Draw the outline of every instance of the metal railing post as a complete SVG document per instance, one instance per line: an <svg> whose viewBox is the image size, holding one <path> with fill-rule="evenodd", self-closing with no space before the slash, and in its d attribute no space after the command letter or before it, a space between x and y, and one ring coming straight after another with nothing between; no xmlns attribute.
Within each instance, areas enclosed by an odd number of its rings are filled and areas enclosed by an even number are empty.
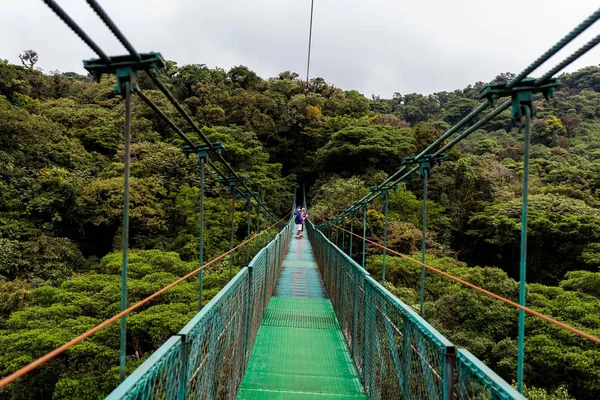
<svg viewBox="0 0 600 400"><path fill-rule="evenodd" d="M526 121L525 126L524 161L523 183L522 206L521 231L520 268L519 293L519 304L525 307L526 299L526 281L527 235L528 190L530 139L531 108L527 105L521 106L525 112ZM525 325L525 314L523 309L519 309L518 338L518 363L517 376L518 392L523 393L524 367L524 347Z"/></svg>
<svg viewBox="0 0 600 400"><path fill-rule="evenodd" d="M421 253L421 262L425 264L426 237L427 217L427 203L428 181L430 175L431 167L429 161L422 161L420 164L420 173L423 178L423 201L422 224ZM425 282L425 267L421 264L420 289L420 315L423 315L424 294Z"/></svg>
<svg viewBox="0 0 600 400"><path fill-rule="evenodd" d="M363 230L362 257L362 268L365 269L366 265L366 241L367 219L367 205L363 203Z"/></svg>
<svg viewBox="0 0 600 400"><path fill-rule="evenodd" d="M121 283L121 298L120 307L123 312L127 307L127 279L128 257L129 224L130 182L130 155L131 133L131 99L132 83L134 79L133 71L128 67L126 72L129 76L130 80L124 83L125 114L124 153L124 201L123 214L122 237L122 260ZM120 383L125 379L126 353L126 342L127 318L125 315L121 317L120 330L120 367L119 369Z"/></svg>

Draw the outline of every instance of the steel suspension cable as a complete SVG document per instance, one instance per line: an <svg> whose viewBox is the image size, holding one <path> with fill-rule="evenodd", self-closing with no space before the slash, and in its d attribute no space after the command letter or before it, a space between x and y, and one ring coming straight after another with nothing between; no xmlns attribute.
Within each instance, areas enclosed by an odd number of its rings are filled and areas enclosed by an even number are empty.
<svg viewBox="0 0 600 400"><path fill-rule="evenodd" d="M183 108L173 95L168 89L160 80L157 76L149 71L145 71L146 73L159 89L167 98L169 101L176 109L179 113L188 123L192 128L208 146L212 143L210 141L206 136ZM194 144L194 148L196 147Z"/></svg>
<svg viewBox="0 0 600 400"><path fill-rule="evenodd" d="M142 90L138 89L136 93L162 120L168 124L170 128L174 130L189 146L193 148L197 148L196 144L189 139L183 132L180 128L178 128L175 124L169 117L152 102ZM209 160L208 163L221 177L225 178L227 177L213 162ZM236 186L236 191L243 196L245 195L240 188ZM251 191L248 189L249 193ZM271 213L272 216L275 215Z"/></svg>
<svg viewBox="0 0 600 400"><path fill-rule="evenodd" d="M507 88L513 87L517 85L530 73L535 70L599 19L600 19L600 9L598 9L547 51L539 57L514 78L507 83ZM441 143L480 113L490 106L489 101L485 101L442 135L414 158L416 162L433 150ZM536 85L542 83L584 54L600 42L600 35L598 35L566 59L540 78L535 81ZM355 209L361 203L376 196L377 192L384 188L388 183L393 181L398 175L406 170L406 166L403 166L379 185L375 187L375 192L370 193L354 203L360 203L343 211ZM452 145L461 140L474 130L462 134L459 140L453 141ZM440 155L444 150L440 149L434 155ZM504 109L508 108L508 105L504 105ZM443 149L449 149L445 145ZM486 121L494 117L490 117Z"/></svg>
<svg viewBox="0 0 600 400"><path fill-rule="evenodd" d="M48 5L55 14L78 36L104 61L110 63L111 61L110 57L103 52L100 48L74 21L61 7L52 0L43 0L46 5Z"/></svg>
<svg viewBox="0 0 600 400"><path fill-rule="evenodd" d="M133 56L139 61L141 58L140 54L138 53L127 39L112 20L103 9L97 2L96 0L86 0L90 6L105 24L121 43L129 52Z"/></svg>
<svg viewBox="0 0 600 400"><path fill-rule="evenodd" d="M86 0L89 5L132 56L141 61L141 56L117 26L98 3L96 0ZM164 84L160 80L156 75L147 70L145 71L159 89L164 94L179 113L190 125L194 130L202 139L207 145L211 145L211 142L187 113ZM219 153L219 158L235 177L240 181L240 177L236 172ZM196 150L196 145L190 141L185 135L180 134L192 148ZM252 190L244 183L241 185L259 202L258 198L254 196ZM266 212L276 219L276 216L267 208L261 203ZM160 112L156 106L150 105L148 98L146 97L145 102L156 111ZM162 116L165 114L161 112Z"/></svg>
<svg viewBox="0 0 600 400"><path fill-rule="evenodd" d="M485 124L490 121L511 106L511 101L506 101L501 104L479 121L466 130L447 144L434 153L431 157L435 157L447 151L453 147L459 142L465 138Z"/></svg>
<svg viewBox="0 0 600 400"><path fill-rule="evenodd" d="M411 175L419 170L420 166L418 165L416 166L413 167L413 168L393 182L392 185L395 185L403 181L409 177Z"/></svg>
<svg viewBox="0 0 600 400"><path fill-rule="evenodd" d="M141 89L137 89L136 93L152 110L168 124L170 128L174 130L191 148L196 148L196 144L191 141L175 124L163 111L158 108L158 106L149 99Z"/></svg>
<svg viewBox="0 0 600 400"><path fill-rule="evenodd" d="M586 53L594 47L600 42L600 35L598 35L591 40L549 71L541 77L535 81L536 85L544 82Z"/></svg>
<svg viewBox="0 0 600 400"><path fill-rule="evenodd" d="M515 86L519 83L531 73L559 51L593 24L600 18L600 8L582 22L558 42L533 62L514 78L506 84L508 89Z"/></svg>
<svg viewBox="0 0 600 400"><path fill-rule="evenodd" d="M308 86L309 78L310 61L311 53L312 33L313 20L314 0L311 0L310 22L309 31L308 52L307 69L306 80Z"/></svg>

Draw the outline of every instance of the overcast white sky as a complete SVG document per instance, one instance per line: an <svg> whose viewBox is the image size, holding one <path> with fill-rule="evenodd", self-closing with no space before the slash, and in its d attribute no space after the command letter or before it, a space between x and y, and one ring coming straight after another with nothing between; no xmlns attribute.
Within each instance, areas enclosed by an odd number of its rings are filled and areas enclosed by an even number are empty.
<svg viewBox="0 0 600 400"><path fill-rule="evenodd" d="M462 88L477 81L489 81L501 72L519 72L600 6L597 0L315 0L311 77L320 76L344 90L356 89L368 96L375 93L388 98L394 93L425 93ZM290 69L305 77L310 0L99 0L100 3L134 45L139 52L160 51L166 59L176 60L179 64L202 63L227 69L235 65L246 65L265 79ZM45 72L52 70L84 72L81 60L97 56L61 22L41 0L0 0L0 58L18 64L18 54L25 49L35 49L40 55L39 65ZM124 50L83 0L57 0L61 5L109 55L124 54ZM596 23L557 56L564 57L600 32L600 23ZM567 71L600 63L600 46L569 67ZM561 60L554 58L533 75L539 75Z"/></svg>

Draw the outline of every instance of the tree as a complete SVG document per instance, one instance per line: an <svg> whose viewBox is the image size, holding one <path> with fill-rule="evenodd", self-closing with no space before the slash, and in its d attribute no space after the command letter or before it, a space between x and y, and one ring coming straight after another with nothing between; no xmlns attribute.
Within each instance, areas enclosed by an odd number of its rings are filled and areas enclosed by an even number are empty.
<svg viewBox="0 0 600 400"><path fill-rule="evenodd" d="M22 64L31 71L35 70L34 69L35 64L38 62L39 58L38 53L33 50L29 49L31 50L25 50L22 54L18 54Z"/></svg>
<svg viewBox="0 0 600 400"><path fill-rule="evenodd" d="M334 217L350 205L352 201L367 194L368 190L365 186L364 182L355 176L348 179L344 179L334 176L322 184L314 193L311 210L311 218L316 218L316 222L320 218L325 219L329 219Z"/></svg>
<svg viewBox="0 0 600 400"><path fill-rule="evenodd" d="M230 69L227 74L232 84L236 86L245 90L252 90L256 88L263 82L261 78L257 76L254 72L249 69L248 67L240 65L241 66L236 66Z"/></svg>
<svg viewBox="0 0 600 400"><path fill-rule="evenodd" d="M541 194L530 196L528 223L528 268L530 280L555 283L563 277L568 270L582 268L579 259L585 246L589 243L600 242L600 212L581 201L554 194ZM474 247L479 249L474 261L478 263L500 265L513 276L518 276L520 237L521 200L517 198L507 202L495 202L480 212L475 213L470 221L470 228L467 233L474 241Z"/></svg>
<svg viewBox="0 0 600 400"><path fill-rule="evenodd" d="M543 119L536 119L532 125L531 139L531 143L537 143L542 144L548 147L553 147L557 145L559 136L564 136L566 133L565 129L560 119L554 116L549 116Z"/></svg>
<svg viewBox="0 0 600 400"><path fill-rule="evenodd" d="M444 108L444 120L452 125L457 123L474 109L479 106L479 101L473 99L469 99L461 97L459 97L447 103Z"/></svg>
<svg viewBox="0 0 600 400"><path fill-rule="evenodd" d="M345 114L356 116L362 115L367 113L369 109L369 100L364 96L355 90L345 91L346 99L346 105L344 111Z"/></svg>
<svg viewBox="0 0 600 400"><path fill-rule="evenodd" d="M414 140L410 131L406 129L400 130L385 126L357 127L356 126L342 129L333 135L330 142L316 152L316 163L323 171L332 172L342 172L347 175L362 174L369 170L382 170L392 174L401 164L403 158L415 153Z"/></svg>

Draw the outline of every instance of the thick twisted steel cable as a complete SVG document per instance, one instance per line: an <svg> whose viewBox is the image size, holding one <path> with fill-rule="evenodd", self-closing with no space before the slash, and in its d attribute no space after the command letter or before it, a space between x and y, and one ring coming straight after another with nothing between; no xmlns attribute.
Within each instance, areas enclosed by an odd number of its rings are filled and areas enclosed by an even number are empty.
<svg viewBox="0 0 600 400"><path fill-rule="evenodd" d="M220 170L218 166L209 158L208 163L215 172L222 178L227 180L228 176ZM236 184L235 189L236 187L236 192L240 194L243 198L244 197L248 194L244 193ZM249 192L248 195L250 195Z"/></svg>
<svg viewBox="0 0 600 400"><path fill-rule="evenodd" d="M103 52L100 48L77 24L61 7L52 0L43 0L44 2L64 23L92 49L103 61L110 63L111 61L110 57Z"/></svg>
<svg viewBox="0 0 600 400"><path fill-rule="evenodd" d="M253 197L255 200L258 206L262 207L266 211L270 218L276 220L278 217L262 204L262 203L247 186L244 185L248 192L249 193L244 193L238 185L236 185L235 188L238 193L243 197ZM214 162L209 159L208 163L215 171L220 176L225 180L229 177L223 173Z"/></svg>
<svg viewBox="0 0 600 400"><path fill-rule="evenodd" d="M539 84L543 83L550 78L586 53L594 47L600 42L600 34L599 34L564 60L541 77L535 80L535 84Z"/></svg>
<svg viewBox="0 0 600 400"><path fill-rule="evenodd" d="M190 146L195 149L196 145L181 131L169 117L165 115L163 111L159 109L157 105L152 102L145 94L142 90L138 89L135 93L165 122Z"/></svg>
<svg viewBox="0 0 600 400"><path fill-rule="evenodd" d="M204 269L229 255L229 254L269 231L273 227L287 218L290 214L288 211L288 214L264 230L217 257L191 272L173 282L140 301L80 335L59 347L18 370L6 377L0 380L0 388L5 386L57 356L87 338L140 307L173 287L195 275L200 271Z"/></svg>
<svg viewBox="0 0 600 400"><path fill-rule="evenodd" d="M158 115L172 128L185 142L193 148L197 148L195 144L179 129L171 119L167 116L146 96L144 92L138 89L136 92L141 99ZM209 164L221 177L226 178L226 175L220 171L220 169L213 163L209 160ZM246 194L238 188L236 187L238 193L242 196L246 196Z"/></svg>
<svg viewBox="0 0 600 400"><path fill-rule="evenodd" d="M135 50L131 44L120 30L99 4L98 4L96 0L86 0L87 2L109 29L129 52L133 56L139 61L141 60L140 54Z"/></svg>
<svg viewBox="0 0 600 400"><path fill-rule="evenodd" d="M145 71L147 74L156 85L159 89L167 98L170 102L177 110L182 117L189 123L192 128L202 139L207 145L211 145L211 142L189 115L183 108L173 95L163 83L159 80L157 76L149 71Z"/></svg>
<svg viewBox="0 0 600 400"><path fill-rule="evenodd" d="M254 198L260 207L264 209L271 218L278 218L274 213L265 206L262 203L254 193L241 178L237 173L231 166L224 158L220 153L219 155L219 159L242 185L248 192L249 195ZM216 169L219 174L224 178L227 178L222 172L218 170L216 166L211 161L211 166Z"/></svg>
<svg viewBox="0 0 600 400"><path fill-rule="evenodd" d="M211 145L211 142L205 134L201 130L196 123L195 123L168 89L155 75L148 71L145 71L147 74L171 103L189 124L192 128L202 139L207 145ZM241 180L239 175L223 157L220 153L218 156L220 160L233 175L239 180ZM275 215L259 201L247 185L242 181L243 186L247 189L249 193L267 212L273 216ZM224 178L227 177L221 172L217 172ZM211 167L215 168L214 163L210 162ZM196 149L196 144L191 146Z"/></svg>
<svg viewBox="0 0 600 400"><path fill-rule="evenodd" d="M103 60L110 63L111 59L100 48L74 21L65 11L52 0L43 0L57 15L68 26ZM86 0L89 4L111 31L131 54L139 60L141 58L139 54L106 13L95 0ZM212 144L181 106L168 89L155 75L148 71L145 71L161 91L169 100L177 110L200 136L207 145ZM163 112L145 95L141 94L140 96L146 103L151 108L173 128L193 149L197 149L197 146L187 138ZM273 218L278 218L275 214L260 202L245 183L243 185L262 208ZM239 176L223 158L223 162L233 173L239 180ZM240 194L244 195L241 190L238 190Z"/></svg>
<svg viewBox="0 0 600 400"><path fill-rule="evenodd" d="M403 181L409 177L411 175L419 170L420 166L418 165L416 165L410 170L402 176L393 182L392 181L391 186L395 185Z"/></svg>
<svg viewBox="0 0 600 400"><path fill-rule="evenodd" d="M483 102L466 116L457 123L416 156L415 157L416 162L432 151L441 143L446 139L457 131L483 111L490 106L489 102L487 100Z"/></svg>
<svg viewBox="0 0 600 400"><path fill-rule="evenodd" d="M129 52L132 56L141 61L141 57L139 54L117 26L97 2L96 0L86 0L90 6L121 43ZM157 86L169 100L177 110L200 136L206 144L211 145L210 140L206 137L179 103L164 84L153 74L148 71L146 71L150 77ZM239 181L240 176L220 154L219 157L222 162ZM253 194L252 190L244 183L242 184L250 194L254 197L257 202L260 202ZM185 141L195 149L196 145L192 143L185 136L180 134ZM165 116L157 107L146 103L157 112L162 113L161 117ZM263 207L272 217L276 216L264 206ZM175 125L169 122L172 128ZM239 190L242 195L244 194Z"/></svg>
<svg viewBox="0 0 600 400"><path fill-rule="evenodd" d="M479 114L489 107L490 103L486 101L481 103L478 107L473 110L466 116L448 130L425 149L416 156L415 157L415 162L422 158L459 129L469 122ZM395 179L403 172L407 170L407 166L403 166L391 175L380 184L374 188L374 190L359 200L354 203L356 204L343 211L345 212L354 209L363 203L369 201L373 198L376 197L378 192Z"/></svg>
<svg viewBox="0 0 600 400"><path fill-rule="evenodd" d="M600 18L600 8L570 32L508 83L507 88L514 87L524 79L530 73L541 65L594 23ZM416 161L437 147L440 143L446 139L484 110L489 106L489 102L485 101L466 116L415 157ZM598 36L585 45L542 77L535 82L540 83L548 79L591 49L600 41L600 36ZM374 189L377 193L401 173L407 169L403 166ZM370 200L374 194L373 191L355 203L360 204ZM352 210L355 205L343 211L345 212ZM436 155L442 152L437 150Z"/></svg>
<svg viewBox="0 0 600 400"><path fill-rule="evenodd" d="M493 110L480 120L444 146L436 151L432 156L434 158L447 151L453 147L459 142L472 133L510 107L513 104L509 101L505 101L500 105Z"/></svg>
<svg viewBox="0 0 600 400"><path fill-rule="evenodd" d="M448 150L476 130L508 108L512 104L509 102L504 102L502 104L476 123L463 132L449 143L436 151L432 156L434 158L438 156L442 153ZM404 180L414 173L418 171L419 166L416 166L388 185L393 186ZM365 196L364 201L368 202L377 197L378 186L374 191ZM470 114L472 114L477 111L476 115L482 112L487 106L487 102L482 104ZM425 150L415 157L415 162L418 162L418 159L423 157L427 153ZM433 149L441 142L441 138L428 147L428 149ZM355 210L358 206L355 204L347 210L350 211ZM403 172L408 168L406 165L397 171ZM385 185L391 180L388 178L384 183ZM397 176L399 173L393 174Z"/></svg>
<svg viewBox="0 0 600 400"><path fill-rule="evenodd" d="M308 85L309 79L310 64L311 52L312 35L313 17L314 4L314 0L311 0L310 22L309 30L308 51L307 69L306 78L307 85Z"/></svg>
<svg viewBox="0 0 600 400"><path fill-rule="evenodd" d="M539 57L514 78L507 83L506 87L511 88L515 86L519 83L531 73L579 35L583 32L600 18L600 8L582 22L558 42Z"/></svg>

